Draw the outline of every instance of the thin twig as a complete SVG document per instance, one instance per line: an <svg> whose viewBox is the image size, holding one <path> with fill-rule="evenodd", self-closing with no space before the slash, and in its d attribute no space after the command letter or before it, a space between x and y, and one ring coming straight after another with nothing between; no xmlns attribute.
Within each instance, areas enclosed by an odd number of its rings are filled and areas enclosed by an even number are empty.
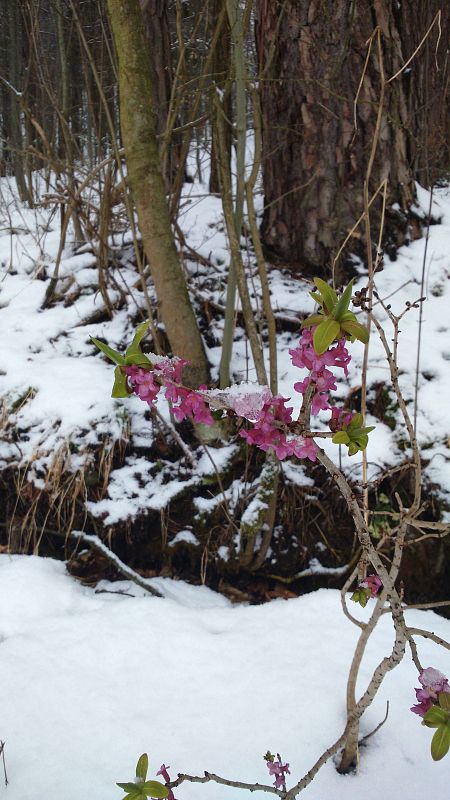
<svg viewBox="0 0 450 800"><path fill-rule="evenodd" d="M385 723L387 721L389 712L389 699L386 704L386 711L384 719L369 733L367 734L359 740L359 745L360 745L367 741L371 737L376 734Z"/></svg>
<svg viewBox="0 0 450 800"><path fill-rule="evenodd" d="M0 753L2 757L2 761L4 774L5 787L7 786L9 781L8 780L5 761L5 743L4 741L0 741Z"/></svg>
<svg viewBox="0 0 450 800"><path fill-rule="evenodd" d="M432 640L432 641L450 651L450 643L441 637L437 635L433 632L413 627L407 627L406 631L408 635L416 636L420 636L424 638Z"/></svg>
<svg viewBox="0 0 450 800"><path fill-rule="evenodd" d="M97 536L86 534L81 531L74 530L69 533L69 538L75 539L84 543L104 556L122 575L136 584L154 596L162 598L164 596L130 567L128 566L101 541Z"/></svg>

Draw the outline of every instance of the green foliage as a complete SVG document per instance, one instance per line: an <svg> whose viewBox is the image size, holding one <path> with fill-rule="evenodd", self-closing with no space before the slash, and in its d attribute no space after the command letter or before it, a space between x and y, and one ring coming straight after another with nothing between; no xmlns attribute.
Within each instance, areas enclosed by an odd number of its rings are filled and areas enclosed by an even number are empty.
<svg viewBox="0 0 450 800"><path fill-rule="evenodd" d="M333 288L320 278L315 278L314 282L318 290L309 294L321 308L320 312L310 316L302 322L302 327L309 327L316 326L313 342L315 351L320 354L326 351L332 342L343 337L352 341L357 339L366 344L369 337L368 329L358 322L355 314L349 310L353 285L353 279L348 285L339 299Z"/></svg>
<svg viewBox="0 0 450 800"><path fill-rule="evenodd" d="M440 692L438 696L439 705L433 705L425 714L423 720L423 725L436 729L431 742L431 753L433 760L437 761L442 759L448 752L450 748L450 694L445 692Z"/></svg>
<svg viewBox="0 0 450 800"><path fill-rule="evenodd" d="M148 797L153 798L165 798L169 795L169 790L165 785L158 781L152 780L147 781L148 763L148 755L145 753L139 757L136 767L136 782L129 782L117 783L117 785L127 793L122 800L143 800Z"/></svg>
<svg viewBox="0 0 450 800"><path fill-rule="evenodd" d="M353 417L350 423L334 434L332 438L333 443L337 444L346 445L350 456L354 455L358 452L366 449L368 442L368 435L374 428L374 426L364 427L363 424L364 420L361 414L357 413Z"/></svg>
<svg viewBox="0 0 450 800"><path fill-rule="evenodd" d="M367 604L368 600L370 599L372 595L370 589L364 587L360 587L351 595L351 600L355 602L360 604L364 608Z"/></svg>
<svg viewBox="0 0 450 800"><path fill-rule="evenodd" d="M448 723L439 726L433 736L431 744L431 754L434 761L441 760L448 752L450 748L450 726Z"/></svg>
<svg viewBox="0 0 450 800"><path fill-rule="evenodd" d="M152 368L152 362L141 350L141 342L150 325L150 321L146 320L137 327L136 332L130 345L127 349L124 356L103 342L91 336L92 343L107 356L111 361L117 365L115 371L115 378L111 396L114 398L121 398L128 397L130 391L128 387L126 374L123 372L122 367L134 365L143 368Z"/></svg>

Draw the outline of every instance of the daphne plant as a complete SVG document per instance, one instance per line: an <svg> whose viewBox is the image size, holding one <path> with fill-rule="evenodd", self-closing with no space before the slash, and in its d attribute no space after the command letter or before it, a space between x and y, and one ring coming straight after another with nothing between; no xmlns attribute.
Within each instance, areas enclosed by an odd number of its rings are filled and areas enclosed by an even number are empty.
<svg viewBox="0 0 450 800"><path fill-rule="evenodd" d="M294 390L303 395L302 411L297 421L292 416L293 408L285 406L289 398L273 396L268 387L253 385L251 389L238 387L220 392L201 386L196 389L186 388L182 382L183 367L188 363L183 359L142 353L141 343L148 327L148 321L139 325L131 343L123 355L94 337L93 342L116 366L112 396L116 398L126 397L134 392L153 409L162 386L177 422L189 417L194 423L211 425L224 411L247 420L252 427L240 431L240 435L251 444L264 451L273 451L279 460L294 456L316 461L318 448L313 437L332 436L333 443L346 445L350 456L364 450L368 443L368 435L373 428L364 426L362 415L338 409L330 403L330 393L337 389L336 376L329 367L342 369L346 377L351 357L345 342L356 337L364 340L366 330L355 321L356 327L350 331L352 320L347 319L348 307L351 298L352 282L345 290L340 298L323 280L315 279L321 293L323 313L316 328L310 320L317 321L316 317L311 317L302 331L299 344L289 351L293 366L308 370L308 376L294 384ZM331 410L330 433L309 430L309 418L324 410ZM323 322L328 323L323 314L334 316L334 327L328 327L331 336L316 335Z"/></svg>
<svg viewBox="0 0 450 800"><path fill-rule="evenodd" d="M127 793L122 800L143 800L147 798L168 798L170 790L164 785L158 781L152 780L147 780L148 766L149 766L148 755L145 753L139 757L136 767L136 774L133 782L117 783L117 785Z"/></svg>
<svg viewBox="0 0 450 800"><path fill-rule="evenodd" d="M317 354L323 354L333 342L343 338L353 341L357 339L366 344L369 337L368 329L358 322L355 314L349 310L353 286L353 279L348 285L340 297L333 288L320 278L313 278L317 291L309 292L311 296L319 306L319 311L305 319L301 327L314 327L314 348Z"/></svg>

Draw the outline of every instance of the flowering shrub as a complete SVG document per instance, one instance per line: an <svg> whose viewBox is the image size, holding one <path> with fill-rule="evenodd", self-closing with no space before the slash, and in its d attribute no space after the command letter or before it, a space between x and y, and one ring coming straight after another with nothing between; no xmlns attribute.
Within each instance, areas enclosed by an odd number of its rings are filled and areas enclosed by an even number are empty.
<svg viewBox="0 0 450 800"><path fill-rule="evenodd" d="M293 420L293 407L287 406L289 399L272 393L268 387L247 383L221 390L201 386L194 390L182 384L183 369L187 362L177 357L172 358L143 353L140 345L149 323L142 323L138 328L131 344L123 355L97 339L92 341L116 366L112 397L126 397L133 393L154 409L163 388L177 422L189 418L196 424L210 425L224 414L236 416L249 422L248 428L240 431L240 436L260 450L273 452L279 460L294 456L314 462L319 459L337 481L353 517L360 542L374 567L382 575L371 574L359 583L351 599L364 607L370 598L376 598L383 584L390 605L397 638L391 657L382 661L383 674L401 661L408 637L412 643L412 633L404 621L401 601L395 589L398 564L387 570L372 543L369 527L346 479L316 443L315 438L331 437L334 444L346 446L350 456L365 450L372 427L365 427L362 415L337 407L330 396L337 388L336 368L347 376L351 357L347 347L349 341L368 342L369 330L358 322L354 313L349 311L352 289L352 282L340 296L321 279L315 278L316 291L311 293L320 310L303 321L299 345L289 350L292 365L309 373L294 385L294 390L303 396L299 417ZM423 724L436 729L431 746L433 760L442 759L450 748L450 687L446 677L433 668L426 668L419 675L420 688L415 690L418 703L410 710L422 717ZM372 700L380 683L376 670L368 688L360 700L350 705L356 737L352 727L321 757L301 781L288 792L286 785L286 775L290 774L289 765L268 752L265 757L269 774L274 780L273 786L264 789L291 798L308 785L320 767L343 742L349 743L351 754L348 759L345 744L341 764L351 765L358 746L357 729L359 718ZM135 783L117 784L128 792L124 800L137 800L146 796L174 798L172 787L186 780L197 782L213 781L254 791L261 785L226 780L205 771L203 778L181 775L171 783L168 768L163 764L157 774L163 777L166 785L146 780L148 760L145 754L138 760ZM408 412L397 382L396 363L379 322L371 316L385 348L392 380L415 454L417 471L420 477L420 456ZM310 417L324 411L332 411L328 423L329 432L310 430ZM406 511L402 509L398 537L400 552L407 527ZM384 609L381 597L372 612L379 617ZM389 313L397 338L399 318ZM351 669L358 670L359 660L356 653ZM415 506L420 509L420 491Z"/></svg>
<svg viewBox="0 0 450 800"><path fill-rule="evenodd" d="M306 320L298 346L289 350L293 365L310 373L302 380L294 384L294 390L303 395L302 411L304 418L299 431L299 420L294 421L292 416L293 408L285 406L289 399L272 395L268 387L248 384L223 391L209 390L204 386L192 390L182 385L182 374L186 361L176 357L172 358L143 353L140 344L149 324L141 324L124 356L97 339L92 340L116 365L112 397L125 397L133 392L151 407L155 406L160 390L164 387L166 399L171 402L173 414L178 422L188 418L197 424L213 425L214 419L211 408L226 410L253 423L250 429L240 431L240 435L249 443L264 451L273 451L280 460L291 456L316 462L318 449L311 432L307 430L310 414L317 415L320 411L331 410L329 425L334 443L346 445L350 456L366 448L371 427L364 427L361 414L353 414L330 404L330 393L337 389L336 377L329 367L341 369L347 377L351 357L345 343L357 337L364 341L366 329L356 322L356 316L348 310L353 284L349 284L339 301L335 292L319 279L315 279L319 292L311 294L321 305L323 311Z"/></svg>

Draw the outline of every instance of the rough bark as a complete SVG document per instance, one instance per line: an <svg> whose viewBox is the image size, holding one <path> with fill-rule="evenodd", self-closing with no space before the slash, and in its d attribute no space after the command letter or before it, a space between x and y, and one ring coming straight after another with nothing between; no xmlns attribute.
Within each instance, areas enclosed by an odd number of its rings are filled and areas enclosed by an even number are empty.
<svg viewBox="0 0 450 800"><path fill-rule="evenodd" d="M155 285L161 318L165 326L172 350L176 354L192 362L186 377L193 385L206 382L208 375L207 361L186 286L171 228L163 178L160 170L155 113L150 73L148 67L149 57L139 0L107 0L119 64L120 113L122 136L126 154L129 179L145 250Z"/></svg>
<svg viewBox="0 0 450 800"><path fill-rule="evenodd" d="M377 48L374 42L356 107L357 132L354 128L354 104L367 53L367 42L377 25L381 30L385 74L390 77L401 67L417 46L438 5L434 0L420 4L422 28L417 27L416 2L395 3L390 0L282 0L258 0L256 31L263 115L263 174L266 206L262 229L267 254L274 260L308 272L324 272L340 243L363 211L363 186L374 135L380 87L380 72ZM370 195L386 177L389 183L388 207L396 203L403 212L407 211L414 197L414 170L417 166L420 98L414 93L425 92L423 75L420 79L415 66L387 86L378 146L369 187ZM387 219L385 245L399 243L398 232L405 229L405 213L396 213ZM433 78L435 95L442 91L444 78L442 69L438 80ZM443 67L445 46L441 46L438 55ZM433 49L437 36L436 31L429 46ZM357 241L351 240L350 247L357 250Z"/></svg>

